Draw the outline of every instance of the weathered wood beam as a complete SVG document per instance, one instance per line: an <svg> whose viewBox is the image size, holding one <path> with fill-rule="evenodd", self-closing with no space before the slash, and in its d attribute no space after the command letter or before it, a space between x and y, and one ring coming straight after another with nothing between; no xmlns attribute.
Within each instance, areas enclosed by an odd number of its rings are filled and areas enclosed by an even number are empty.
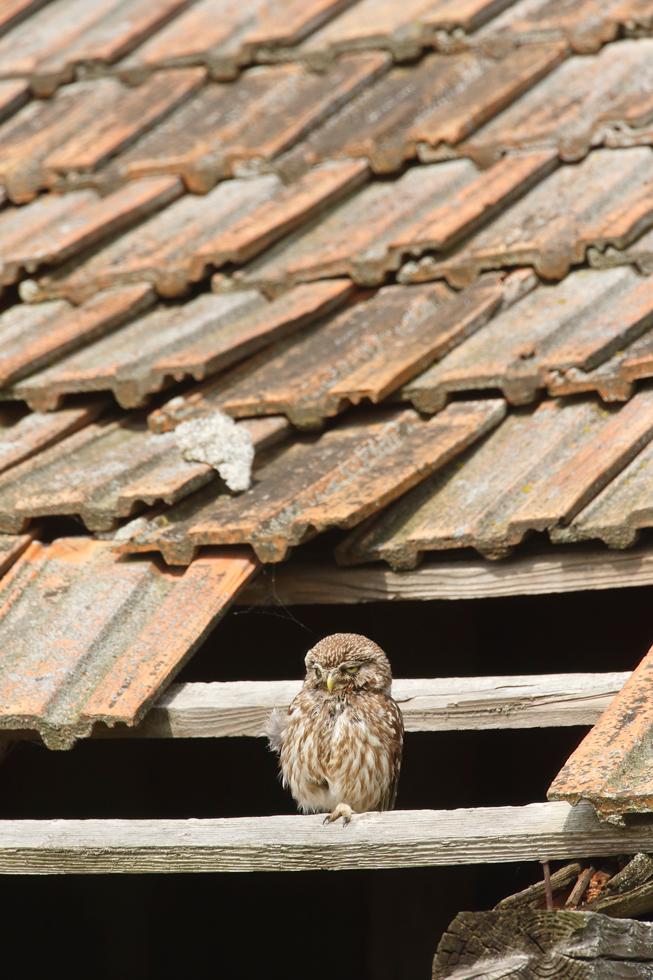
<svg viewBox="0 0 653 980"><path fill-rule="evenodd" d="M424 563L414 571L394 572L383 564L340 569L334 565L289 563L266 569L241 595L238 603L248 605L350 604L366 602L446 599L451 600L588 591L653 585L653 549L644 547L621 551L587 547L550 550L539 555L512 558L500 561L436 559Z"/></svg>
<svg viewBox="0 0 653 980"><path fill-rule="evenodd" d="M593 725L631 674L623 672L598 674L562 674L434 679L396 679L393 685L393 694L400 704L407 731L446 731ZM188 738L260 735L271 709L287 707L300 688L301 681L270 681L264 682L198 683L172 685L141 723L133 729L122 725L112 729L96 725L95 737Z"/></svg>
<svg viewBox="0 0 653 980"><path fill-rule="evenodd" d="M223 819L151 820L0 820L0 873L16 874L189 872L338 870L460 865L604 856L653 851L653 825L620 829L598 821L590 804L534 803L520 807L494 807L440 811L401 811L355 815L350 826L324 825L321 815Z"/></svg>

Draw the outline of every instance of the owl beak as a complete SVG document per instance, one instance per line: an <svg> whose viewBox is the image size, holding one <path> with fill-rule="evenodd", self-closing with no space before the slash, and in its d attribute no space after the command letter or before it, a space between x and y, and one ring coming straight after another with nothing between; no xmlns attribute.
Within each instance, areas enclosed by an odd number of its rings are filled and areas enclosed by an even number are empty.
<svg viewBox="0 0 653 980"><path fill-rule="evenodd" d="M327 677L326 684L328 692L331 693L336 685L337 678L335 672L330 672Z"/></svg>

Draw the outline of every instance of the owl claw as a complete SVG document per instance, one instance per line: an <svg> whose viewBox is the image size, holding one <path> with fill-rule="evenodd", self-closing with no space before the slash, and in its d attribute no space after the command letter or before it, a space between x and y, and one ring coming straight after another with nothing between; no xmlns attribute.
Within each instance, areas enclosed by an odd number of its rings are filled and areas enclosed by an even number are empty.
<svg viewBox="0 0 653 980"><path fill-rule="evenodd" d="M351 821L353 813L352 807L345 803L339 803L331 813L327 814L323 821L324 825L334 822L341 818L343 821L343 827L348 825Z"/></svg>

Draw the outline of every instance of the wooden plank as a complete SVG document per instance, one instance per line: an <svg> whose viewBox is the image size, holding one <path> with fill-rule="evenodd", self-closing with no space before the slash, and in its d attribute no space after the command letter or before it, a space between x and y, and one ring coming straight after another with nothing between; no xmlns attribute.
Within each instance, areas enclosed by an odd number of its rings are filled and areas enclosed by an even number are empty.
<svg viewBox="0 0 653 980"><path fill-rule="evenodd" d="M653 548L641 547L623 551L608 551L604 548L577 548L549 550L545 553L498 561L476 560L432 560L411 571L394 572L382 564L349 568L340 568L323 564L289 564L264 572L241 596L239 603L249 605L350 604L364 602L430 600L453 600L524 595L536 595L646 586L653 585Z"/></svg>
<svg viewBox="0 0 653 980"><path fill-rule="evenodd" d="M491 807L437 811L401 811L355 815L350 826L324 826L322 815L175 820L36 820L0 821L0 873L29 874L341 870L495 863L614 855L653 851L653 825L620 829L599 822L589 803L573 808L563 801L514 807Z"/></svg>
<svg viewBox="0 0 653 980"><path fill-rule="evenodd" d="M568 674L432 679L395 679L392 692L402 709L406 731L444 731L593 725L631 674L624 673ZM272 708L286 708L299 690L302 681L269 681L265 682L197 683L172 685L136 728L96 726L95 737L185 738L245 736L260 736Z"/></svg>

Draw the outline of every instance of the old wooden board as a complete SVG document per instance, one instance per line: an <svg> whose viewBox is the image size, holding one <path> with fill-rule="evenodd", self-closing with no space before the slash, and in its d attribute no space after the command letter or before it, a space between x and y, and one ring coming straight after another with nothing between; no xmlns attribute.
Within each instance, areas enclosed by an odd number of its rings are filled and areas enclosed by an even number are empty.
<svg viewBox="0 0 653 980"><path fill-rule="evenodd" d="M336 824L324 827L321 815L248 818L169 820L36 820L0 821L0 873L15 874L223 872L373 869L397 867L441 866L625 854L653 850L653 825L619 829L600 823L589 805L581 804L574 808L564 802L532 804L520 807L490 807L441 811L400 811L356 815L346 830Z"/></svg>

